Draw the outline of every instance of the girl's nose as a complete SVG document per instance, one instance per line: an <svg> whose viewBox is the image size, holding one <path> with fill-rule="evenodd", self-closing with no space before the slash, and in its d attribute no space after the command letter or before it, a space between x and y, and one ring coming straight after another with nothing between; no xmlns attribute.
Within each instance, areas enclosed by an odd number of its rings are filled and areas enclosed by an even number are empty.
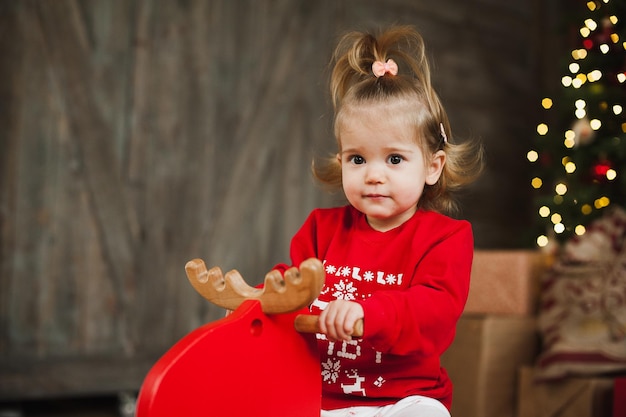
<svg viewBox="0 0 626 417"><path fill-rule="evenodd" d="M377 164L369 164L366 171L365 178L365 182L369 184L380 183L384 182L384 169Z"/></svg>

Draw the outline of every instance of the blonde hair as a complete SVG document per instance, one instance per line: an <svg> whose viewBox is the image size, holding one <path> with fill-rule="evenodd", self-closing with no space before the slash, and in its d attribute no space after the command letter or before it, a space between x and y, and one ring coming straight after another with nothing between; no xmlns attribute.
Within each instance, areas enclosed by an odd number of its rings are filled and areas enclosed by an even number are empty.
<svg viewBox="0 0 626 417"><path fill-rule="evenodd" d="M441 177L435 185L426 185L419 202L419 207L448 214L456 212L455 194L463 187L476 179L483 168L483 149L479 143L467 141L456 145L449 141L452 137L448 117L431 83L430 70L422 37L415 29L409 26L394 26L375 35L361 32L350 32L341 38L333 55L334 65L330 82L330 91L335 113L335 135L340 148L340 128L342 121L356 109L366 106L383 106L414 128L414 138L422 148L426 158L442 148L446 154L446 161ZM341 165L334 155L320 164L313 163L313 172L316 179L331 189L342 189ZM373 74L372 65L375 61L386 62L390 59L394 60L399 68L397 76L387 73L379 77ZM441 131L442 124L448 140L444 141ZM398 115L398 111L406 113Z"/></svg>

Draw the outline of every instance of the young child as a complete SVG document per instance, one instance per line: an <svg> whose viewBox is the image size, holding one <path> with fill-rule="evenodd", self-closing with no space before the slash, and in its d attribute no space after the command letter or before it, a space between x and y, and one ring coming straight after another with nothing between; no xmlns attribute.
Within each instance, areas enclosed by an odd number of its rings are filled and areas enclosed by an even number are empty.
<svg viewBox="0 0 626 417"><path fill-rule="evenodd" d="M319 341L323 385L322 416L449 416L453 386L439 358L453 340L457 321L463 310L468 293L473 250L473 238L470 223L445 216L456 208L451 194L477 176L482 166L482 147L474 143L452 144L448 117L432 85L422 37L412 27L393 27L377 36L353 32L342 38L335 52L331 84L338 152L325 166L314 165L314 174L323 184L342 188L350 204L343 207L314 210L291 241L291 262L297 266L307 258L316 257L324 262L326 274L325 286L310 310L321 315ZM364 323L364 336L358 339L351 338L352 328L360 318Z"/></svg>

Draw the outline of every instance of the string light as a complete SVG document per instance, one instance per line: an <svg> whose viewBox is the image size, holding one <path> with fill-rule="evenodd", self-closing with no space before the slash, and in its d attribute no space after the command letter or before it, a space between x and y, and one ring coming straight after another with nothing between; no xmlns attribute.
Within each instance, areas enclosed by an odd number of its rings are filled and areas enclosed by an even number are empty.
<svg viewBox="0 0 626 417"><path fill-rule="evenodd" d="M595 31L597 28L597 24L593 19L589 18L584 21L585 27L589 29L591 31Z"/></svg>
<svg viewBox="0 0 626 417"><path fill-rule="evenodd" d="M604 196L599 198L594 201L594 206L597 210L598 209L604 208L610 205L610 200L608 197Z"/></svg>
<svg viewBox="0 0 626 417"><path fill-rule="evenodd" d="M578 74L572 81L572 86L577 89L581 87L586 81L586 76L583 74Z"/></svg>
<svg viewBox="0 0 626 417"><path fill-rule="evenodd" d="M602 125L602 122L598 119L594 119L590 121L590 127L594 130L599 130Z"/></svg>
<svg viewBox="0 0 626 417"><path fill-rule="evenodd" d="M572 85L572 81L573 81L572 77L568 76L564 76L561 81L563 86L566 87L568 87ZM619 74L618 77L619 79ZM623 82L622 80L621 82ZM625 77L626 79L626 76Z"/></svg>
<svg viewBox="0 0 626 417"><path fill-rule="evenodd" d="M539 235L536 241L538 247L545 247L548 245L549 241L548 237L544 235Z"/></svg>
<svg viewBox="0 0 626 417"><path fill-rule="evenodd" d="M531 184L533 188L538 189L542 187L543 183L543 181L538 177L536 177L531 180Z"/></svg>
<svg viewBox="0 0 626 417"><path fill-rule="evenodd" d="M591 82L595 82L600 80L602 76L602 72L599 70L594 70L587 75L588 80Z"/></svg>
<svg viewBox="0 0 626 417"><path fill-rule="evenodd" d="M548 128L547 124L543 123L542 123L537 126L537 132L538 134L543 136L547 134L548 132Z"/></svg>
<svg viewBox="0 0 626 417"><path fill-rule="evenodd" d="M565 136L564 145L569 149L573 148L576 144L575 140L576 134L573 130L570 129L565 132Z"/></svg>
<svg viewBox="0 0 626 417"><path fill-rule="evenodd" d="M613 181L617 176L617 172L615 170L611 169L610 169L608 170L607 171L606 176L609 181Z"/></svg>

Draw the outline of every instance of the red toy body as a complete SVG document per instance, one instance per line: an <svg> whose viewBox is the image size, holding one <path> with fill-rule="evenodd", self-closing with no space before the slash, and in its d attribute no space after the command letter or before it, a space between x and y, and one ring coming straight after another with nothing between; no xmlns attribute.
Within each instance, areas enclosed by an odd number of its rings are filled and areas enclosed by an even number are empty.
<svg viewBox="0 0 626 417"><path fill-rule="evenodd" d="M319 417L321 400L320 366L314 335L298 333L294 327L294 320L298 312L267 316L262 311L258 300L248 300L226 318L205 325L188 334L170 349L153 367L145 378L137 403L136 417L201 417L220 416L237 417L241 416L272 417Z"/></svg>

